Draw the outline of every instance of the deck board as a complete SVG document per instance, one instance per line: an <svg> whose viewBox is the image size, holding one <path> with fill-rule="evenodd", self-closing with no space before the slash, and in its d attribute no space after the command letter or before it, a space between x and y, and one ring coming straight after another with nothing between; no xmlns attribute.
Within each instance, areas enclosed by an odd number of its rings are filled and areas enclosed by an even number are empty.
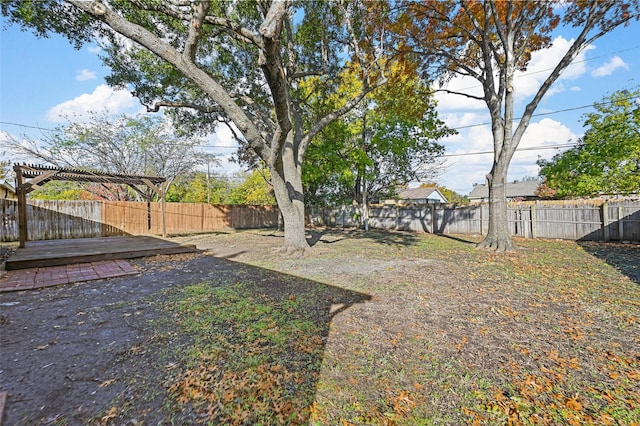
<svg viewBox="0 0 640 426"><path fill-rule="evenodd" d="M90 238L54 240L32 241L27 242L24 248L18 248L14 254L6 261L5 269L10 270L49 266L58 266L79 263L93 262L105 260L124 259L151 256L159 254L173 254L193 252L197 251L196 246L192 244L180 244L159 238L147 236L128 236L126 237Z"/></svg>

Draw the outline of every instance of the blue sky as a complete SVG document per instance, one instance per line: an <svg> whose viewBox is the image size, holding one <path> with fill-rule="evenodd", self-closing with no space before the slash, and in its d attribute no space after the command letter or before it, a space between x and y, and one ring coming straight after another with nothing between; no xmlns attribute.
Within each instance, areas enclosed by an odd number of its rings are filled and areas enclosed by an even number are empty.
<svg viewBox="0 0 640 426"><path fill-rule="evenodd" d="M98 56L99 49L94 45L85 46L76 51L67 40L55 35L47 39L40 39L14 26L0 32L0 137L5 138L7 134L19 139L25 134L38 139L40 132L30 127L51 128L66 123L63 117L106 108L115 113L134 113L142 111L139 102L126 91L109 88L103 79L108 73ZM598 40L578 57L539 105L537 113L546 113L587 106L616 90L640 86L640 23L634 21L627 27L622 27ZM490 126L478 124L490 121L485 107L462 96L437 95L440 115L449 126L459 129L459 134L442 141L446 148L447 169L438 177L438 183L463 194L468 194L475 183L484 183L484 177L490 168L492 155L480 153L492 150ZM575 110L534 117L521 145L510 166L509 180L537 175L537 157L549 158L562 149L544 149L539 147L553 147L577 141L584 131L579 117L593 109L581 108ZM515 89L519 107L523 106L549 72L568 45L571 33L559 31L551 49L535 52L528 70L518 77ZM457 79L449 83L450 88L463 88L472 92L480 89L476 82ZM207 145L235 145L228 134L222 133L208 140ZM217 172L238 171L237 165L224 161ZM234 150L227 148L205 148L227 158ZM4 158L14 161L19 159L9 157L5 152Z"/></svg>

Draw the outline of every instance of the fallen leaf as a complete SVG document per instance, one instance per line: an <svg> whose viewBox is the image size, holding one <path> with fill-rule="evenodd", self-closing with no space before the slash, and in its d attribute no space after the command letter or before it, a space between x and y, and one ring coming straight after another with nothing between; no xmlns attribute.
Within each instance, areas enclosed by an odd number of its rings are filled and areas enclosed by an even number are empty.
<svg viewBox="0 0 640 426"><path fill-rule="evenodd" d="M581 403L577 401L574 396L574 398L570 398L566 400L564 404L565 404L566 407L575 411L581 411L582 407Z"/></svg>
<svg viewBox="0 0 640 426"><path fill-rule="evenodd" d="M99 386L101 388L107 387L114 383L116 381L115 377L114 379L111 379L103 381Z"/></svg>

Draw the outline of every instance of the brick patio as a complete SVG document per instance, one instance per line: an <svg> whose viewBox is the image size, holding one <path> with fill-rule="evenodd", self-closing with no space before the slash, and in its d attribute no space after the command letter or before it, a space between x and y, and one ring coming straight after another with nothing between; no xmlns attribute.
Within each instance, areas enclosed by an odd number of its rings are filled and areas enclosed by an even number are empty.
<svg viewBox="0 0 640 426"><path fill-rule="evenodd" d="M4 275L0 277L0 292L14 291L35 289L64 284L135 274L139 272L128 262L124 260L112 260L87 263L65 265L61 266L43 267L14 270L7 271Z"/></svg>

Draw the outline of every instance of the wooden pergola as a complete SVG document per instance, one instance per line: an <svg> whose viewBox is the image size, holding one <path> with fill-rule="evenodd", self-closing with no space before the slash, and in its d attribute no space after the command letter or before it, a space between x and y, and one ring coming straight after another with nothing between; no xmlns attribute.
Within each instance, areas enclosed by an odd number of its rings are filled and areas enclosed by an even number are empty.
<svg viewBox="0 0 640 426"><path fill-rule="evenodd" d="M38 165L14 164L13 169L16 175L16 191L18 203L19 246L23 248L28 238L27 223L27 208L26 195L49 181L65 181L85 183L116 184L123 184L130 187L148 201L151 201L149 195L140 188L147 187L159 196L161 200L163 237L166 236L165 205L166 185L166 178L158 176L148 176L117 174L98 172L77 169L54 167Z"/></svg>

